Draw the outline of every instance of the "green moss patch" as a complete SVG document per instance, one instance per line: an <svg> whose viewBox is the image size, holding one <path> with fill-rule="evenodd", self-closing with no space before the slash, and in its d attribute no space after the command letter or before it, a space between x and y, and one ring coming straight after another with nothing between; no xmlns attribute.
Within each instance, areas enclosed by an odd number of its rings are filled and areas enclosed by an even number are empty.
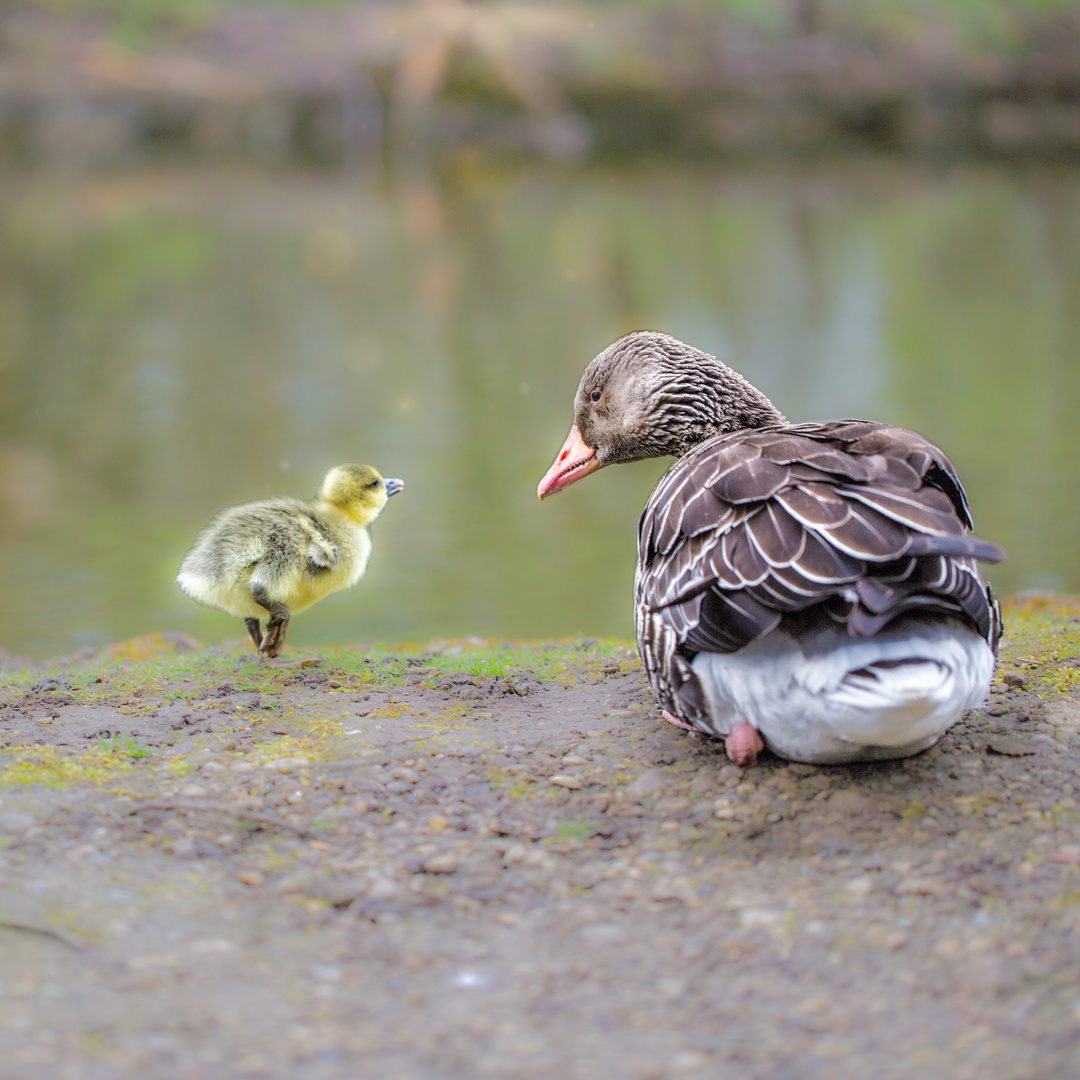
<svg viewBox="0 0 1080 1080"><path fill-rule="evenodd" d="M1020 595L1004 605L1005 631L999 656L998 679L1010 670L1022 671L1030 686L1042 697L1071 693L1080 688L1080 598L1041 594Z"/></svg>

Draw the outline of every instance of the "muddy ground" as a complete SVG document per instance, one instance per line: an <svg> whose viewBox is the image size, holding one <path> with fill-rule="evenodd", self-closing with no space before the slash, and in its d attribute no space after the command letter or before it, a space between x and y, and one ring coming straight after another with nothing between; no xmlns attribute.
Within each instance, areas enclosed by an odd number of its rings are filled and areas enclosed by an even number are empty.
<svg viewBox="0 0 1080 1080"><path fill-rule="evenodd" d="M1080 622L1059 610L1012 618L993 697L931 752L902 763L817 769L768 759L744 774L726 762L719 744L662 724L630 648L616 643L333 651L305 670L258 670L241 646L187 651L156 638L130 643L95 661L11 674L0 681L0 1078L294 1077L299 1078L730 1078L1069 1078L1080 1073L1080 665Z"/></svg>

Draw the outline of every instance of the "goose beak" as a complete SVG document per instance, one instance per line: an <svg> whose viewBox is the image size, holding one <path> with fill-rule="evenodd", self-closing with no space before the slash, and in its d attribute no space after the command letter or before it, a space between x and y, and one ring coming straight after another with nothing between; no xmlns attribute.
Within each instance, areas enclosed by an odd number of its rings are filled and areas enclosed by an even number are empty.
<svg viewBox="0 0 1080 1080"><path fill-rule="evenodd" d="M541 501L601 467L596 457L596 450L585 445L575 424L571 430L557 458L540 482L538 489L538 496Z"/></svg>
<svg viewBox="0 0 1080 1080"><path fill-rule="evenodd" d="M384 483L386 488L387 496L390 497L400 492L404 489L404 481L400 479L396 479L384 478Z"/></svg>

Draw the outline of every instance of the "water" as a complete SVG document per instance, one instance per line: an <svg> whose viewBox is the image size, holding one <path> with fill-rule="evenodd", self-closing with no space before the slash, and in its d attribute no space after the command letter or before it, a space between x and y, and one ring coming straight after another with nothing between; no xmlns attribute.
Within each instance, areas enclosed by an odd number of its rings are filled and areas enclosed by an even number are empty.
<svg viewBox="0 0 1080 1080"><path fill-rule="evenodd" d="M0 190L0 646L39 658L155 630L184 630L210 642L244 634L239 620L195 607L172 585L176 567L193 534L220 506L274 494L311 494L329 464L365 460L408 483L374 528L375 554L365 581L296 618L292 642L427 640L436 636L628 635L636 518L663 463L610 468L540 506L534 488L569 429L571 397L586 361L629 329L660 328L730 360L796 421L860 415L915 427L947 449L966 480L980 534L1006 547L1011 558L991 574L1003 593L1030 587L1080 590L1080 173L967 167L936 171L890 162L826 164L799 173L678 165L577 170L492 166L466 159L435 176L292 174L173 167L90 179L8 174Z"/></svg>

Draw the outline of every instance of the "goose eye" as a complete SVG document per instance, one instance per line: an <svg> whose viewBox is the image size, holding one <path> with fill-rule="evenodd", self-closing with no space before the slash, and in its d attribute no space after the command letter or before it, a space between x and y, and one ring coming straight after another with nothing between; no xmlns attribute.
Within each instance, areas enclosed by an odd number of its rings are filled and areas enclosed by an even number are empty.
<svg viewBox="0 0 1080 1080"><path fill-rule="evenodd" d="M590 395L590 400L595 403L601 399L602 395L602 391L598 390L593 390Z"/></svg>
<svg viewBox="0 0 1080 1080"><path fill-rule="evenodd" d="M377 489L381 481L377 479L369 483L367 486L372 489Z"/></svg>

